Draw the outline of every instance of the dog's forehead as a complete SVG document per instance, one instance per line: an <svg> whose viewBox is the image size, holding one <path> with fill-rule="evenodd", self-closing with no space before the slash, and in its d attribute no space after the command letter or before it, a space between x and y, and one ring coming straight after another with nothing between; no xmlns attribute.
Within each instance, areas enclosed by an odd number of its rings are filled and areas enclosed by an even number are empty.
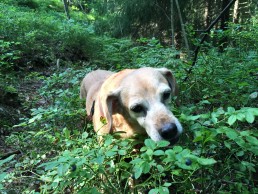
<svg viewBox="0 0 258 194"><path fill-rule="evenodd" d="M146 98L157 96L157 94L169 88L168 82L164 76L158 71L154 69L144 68L142 68L134 71L124 78L121 84L121 85L123 89L124 98L143 98L148 99Z"/></svg>

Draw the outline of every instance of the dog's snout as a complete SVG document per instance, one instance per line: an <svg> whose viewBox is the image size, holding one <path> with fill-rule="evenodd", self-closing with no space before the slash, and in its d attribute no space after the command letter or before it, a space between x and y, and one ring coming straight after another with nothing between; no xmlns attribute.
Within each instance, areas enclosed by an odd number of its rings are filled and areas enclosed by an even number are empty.
<svg viewBox="0 0 258 194"><path fill-rule="evenodd" d="M178 131L177 127L175 123L170 123L166 124L162 127L160 131L160 135L165 139L169 140L175 138L177 135Z"/></svg>

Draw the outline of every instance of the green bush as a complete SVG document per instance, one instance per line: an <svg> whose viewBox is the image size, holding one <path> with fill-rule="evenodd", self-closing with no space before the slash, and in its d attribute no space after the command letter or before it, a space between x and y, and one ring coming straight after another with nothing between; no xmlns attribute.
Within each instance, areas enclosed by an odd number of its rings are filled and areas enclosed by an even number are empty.
<svg viewBox="0 0 258 194"><path fill-rule="evenodd" d="M99 49L101 49L101 44L91 35L87 29L87 23L79 23L72 20L67 20L64 15L49 11L49 12L42 11L30 12L25 8L19 8L0 3L1 12L0 17L2 24L0 28L0 32L3 39L10 42L19 43L16 47L20 52L19 56L20 60L14 65L23 67L34 66L43 66L51 64L55 64L57 59L60 59L66 61L77 61L88 60L97 54Z"/></svg>
<svg viewBox="0 0 258 194"><path fill-rule="evenodd" d="M246 29L238 42L236 36L232 37L234 41L222 52L208 44L200 56L188 81L184 81L186 71L191 63L180 61L174 57L179 54L170 48L162 47L156 39L141 39L136 42L127 39L119 40L100 37L103 47L89 67L74 66L65 69L61 68L52 75L45 79L32 104L31 115L22 119L20 124L15 126L19 131L14 132L6 138L5 142L23 153L18 157L11 156L0 161L0 192L15 190L19 193L127 193L131 191L138 193L257 193L258 189L256 184L257 148L257 121L258 111L256 102L257 98L257 45L252 37L256 38L256 27L248 23ZM182 123L185 130L177 145L170 147L166 141L154 142L149 139L137 141L131 139L121 140L109 135L105 136L101 145L91 123L85 121L84 101L79 100L79 84L86 73L98 67L117 71L126 68L136 68L144 66L160 67L165 66L174 71L179 84L181 107L169 107ZM53 33L61 29L58 35L66 35L71 43L66 45L57 35L53 34L56 42L52 42L50 35L41 30L40 20L35 19L34 23L23 25L27 22L26 15L22 21L23 29L16 20L18 34L24 29L24 36L33 54L51 60L68 56L73 57L77 50L69 50L65 56L54 49L57 42L62 51L70 45L77 47L84 39L83 31L78 23L71 21L60 24L58 19L52 14L38 17L47 16L44 28ZM12 41L7 40L0 42L4 50L2 72L14 68L24 50L17 46L23 43L20 37ZM47 41L42 47L34 43L38 41L38 37ZM53 56L41 51L42 48L51 50ZM9 10L4 9L5 13L15 12L13 7ZM245 45L240 39L250 43ZM26 27L30 26L32 30L28 31ZM134 147L140 147L135 153ZM0 27L3 32L10 32L4 29ZM72 42L74 36L78 41ZM130 183L134 182L133 188ZM6 26L11 29L10 24Z"/></svg>

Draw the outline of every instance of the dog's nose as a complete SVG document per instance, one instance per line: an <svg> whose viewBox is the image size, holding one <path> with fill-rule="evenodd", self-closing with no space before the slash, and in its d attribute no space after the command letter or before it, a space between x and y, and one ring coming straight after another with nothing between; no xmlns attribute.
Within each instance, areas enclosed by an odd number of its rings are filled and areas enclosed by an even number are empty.
<svg viewBox="0 0 258 194"><path fill-rule="evenodd" d="M169 124L165 124L162 128L161 127L160 134L164 139L169 140L175 138L178 132L178 131L177 127L175 123L167 123Z"/></svg>

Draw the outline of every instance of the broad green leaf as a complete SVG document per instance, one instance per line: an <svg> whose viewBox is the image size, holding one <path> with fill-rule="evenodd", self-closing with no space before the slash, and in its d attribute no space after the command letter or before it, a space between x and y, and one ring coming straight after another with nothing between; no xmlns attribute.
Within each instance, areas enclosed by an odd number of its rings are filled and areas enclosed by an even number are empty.
<svg viewBox="0 0 258 194"><path fill-rule="evenodd" d="M95 161L97 164L102 164L104 161L104 156L100 156L96 158Z"/></svg>
<svg viewBox="0 0 258 194"><path fill-rule="evenodd" d="M147 193L150 194L158 194L159 193L159 189L152 189Z"/></svg>
<svg viewBox="0 0 258 194"><path fill-rule="evenodd" d="M116 155L117 152L110 150L106 152L105 155L109 157L111 157L115 155Z"/></svg>
<svg viewBox="0 0 258 194"><path fill-rule="evenodd" d="M226 131L226 133L227 137L233 140L235 139L239 136L237 132L235 130L231 129L232 130Z"/></svg>
<svg viewBox="0 0 258 194"><path fill-rule="evenodd" d="M244 151L240 151L236 153L237 157L238 155L239 157L244 155Z"/></svg>
<svg viewBox="0 0 258 194"><path fill-rule="evenodd" d="M231 144L229 142L225 141L224 140L224 145L229 149L231 149Z"/></svg>
<svg viewBox="0 0 258 194"><path fill-rule="evenodd" d="M157 143L158 148L159 147L167 147L170 143L170 142L163 140L159 141Z"/></svg>
<svg viewBox="0 0 258 194"><path fill-rule="evenodd" d="M150 139L146 139L144 142L147 147L153 150L156 148L156 145L154 141Z"/></svg>
<svg viewBox="0 0 258 194"><path fill-rule="evenodd" d="M237 119L236 115L231 115L228 119L228 123L229 125L233 125L236 121Z"/></svg>
<svg viewBox="0 0 258 194"><path fill-rule="evenodd" d="M88 137L88 133L87 132L83 132L82 135L82 139L86 139Z"/></svg>
<svg viewBox="0 0 258 194"><path fill-rule="evenodd" d="M109 146L112 142L112 137L108 136L107 135L107 139L106 139L104 144L105 146Z"/></svg>
<svg viewBox="0 0 258 194"><path fill-rule="evenodd" d="M251 111L247 111L245 114L246 121L249 123L253 123L255 118L252 112Z"/></svg>
<svg viewBox="0 0 258 194"><path fill-rule="evenodd" d="M258 146L258 142L257 138L250 136L246 136L246 140L252 144Z"/></svg>
<svg viewBox="0 0 258 194"><path fill-rule="evenodd" d="M164 170L163 166L161 165L157 165L157 168L159 172L163 172Z"/></svg>
<svg viewBox="0 0 258 194"><path fill-rule="evenodd" d="M69 164L65 163L66 164L60 164L57 169L58 174L59 176L63 176L68 170L69 168Z"/></svg>
<svg viewBox="0 0 258 194"><path fill-rule="evenodd" d="M184 149L180 146L174 146L173 149L173 151L178 153L182 151Z"/></svg>
<svg viewBox="0 0 258 194"><path fill-rule="evenodd" d="M169 191L167 187L159 187L159 193L162 194L169 194Z"/></svg>
<svg viewBox="0 0 258 194"><path fill-rule="evenodd" d="M197 161L199 164L204 165L212 165L216 163L216 162L217 161L212 158L198 158Z"/></svg>
<svg viewBox="0 0 258 194"><path fill-rule="evenodd" d="M140 167L135 167L134 172L135 179L137 179L141 176L142 172L142 168Z"/></svg>
<svg viewBox="0 0 258 194"><path fill-rule="evenodd" d="M0 174L0 182L4 180L7 175L8 174L4 172Z"/></svg>
<svg viewBox="0 0 258 194"><path fill-rule="evenodd" d="M235 112L235 108L231 107L228 107L227 110L227 112L232 114L233 113Z"/></svg>
<svg viewBox="0 0 258 194"><path fill-rule="evenodd" d="M0 160L0 166L1 166L5 163L11 161L14 157L16 155L12 155L3 160Z"/></svg>
<svg viewBox="0 0 258 194"><path fill-rule="evenodd" d="M149 163L147 162L143 162L145 163L141 163L143 164L141 165L143 173L145 173L145 174L149 172L151 167Z"/></svg>
<svg viewBox="0 0 258 194"><path fill-rule="evenodd" d="M241 131L240 134L242 136L249 136L251 132L248 130L244 130L246 131Z"/></svg>
<svg viewBox="0 0 258 194"><path fill-rule="evenodd" d="M165 182L163 186L168 187L172 185L171 183L166 182L166 184Z"/></svg>
<svg viewBox="0 0 258 194"><path fill-rule="evenodd" d="M126 150L119 150L118 153L120 155L126 155Z"/></svg>
<svg viewBox="0 0 258 194"><path fill-rule="evenodd" d="M194 121L200 118L201 115L189 115L191 116L187 116L184 118L188 121Z"/></svg>
<svg viewBox="0 0 258 194"><path fill-rule="evenodd" d="M160 156L165 154L163 150L158 150L154 151L153 155Z"/></svg>
<svg viewBox="0 0 258 194"><path fill-rule="evenodd" d="M258 116L258 108L250 108L253 113L253 115Z"/></svg>
<svg viewBox="0 0 258 194"><path fill-rule="evenodd" d="M245 116L243 113L238 113L236 116L237 120L242 121L244 120Z"/></svg>

